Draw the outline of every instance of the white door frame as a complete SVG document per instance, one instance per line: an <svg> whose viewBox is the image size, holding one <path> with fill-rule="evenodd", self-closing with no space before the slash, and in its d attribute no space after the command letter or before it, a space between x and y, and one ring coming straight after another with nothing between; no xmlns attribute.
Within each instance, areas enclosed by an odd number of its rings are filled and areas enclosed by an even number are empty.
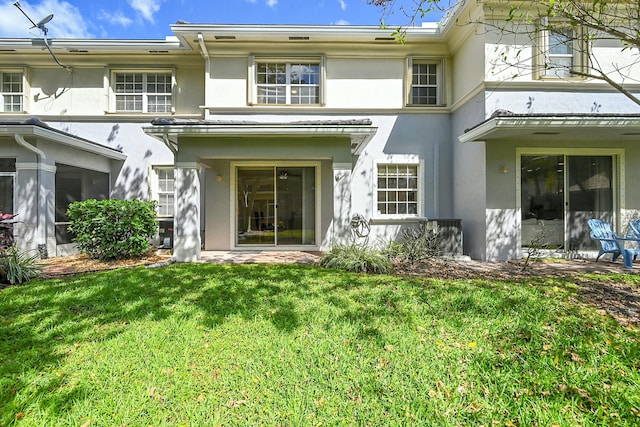
<svg viewBox="0 0 640 427"><path fill-rule="evenodd" d="M528 148L518 147L516 150L516 201L517 245L519 251L522 247L522 231L521 180L521 157L531 155L552 155L575 156L611 156L613 159L612 183L613 189L613 213L614 223L612 227L617 230L620 225L621 217L625 207L625 150L622 148L548 148L542 147ZM567 217L568 213L566 208L568 200L568 192L565 190L564 199L564 251L568 250L567 245L569 240L569 236L567 226ZM565 169L564 178L565 189L568 177Z"/></svg>
<svg viewBox="0 0 640 427"><path fill-rule="evenodd" d="M230 161L230 181L231 185L230 198L230 216L231 220L230 235L230 247L234 250L289 250L293 251L312 250L319 250L321 238L320 234L321 230L321 161L274 160L270 161ZM316 184L315 187L315 232L316 234L315 245L295 245L279 246L274 243L273 245L237 245L236 239L237 229L237 170L240 168L253 168L270 168L285 167L314 167Z"/></svg>

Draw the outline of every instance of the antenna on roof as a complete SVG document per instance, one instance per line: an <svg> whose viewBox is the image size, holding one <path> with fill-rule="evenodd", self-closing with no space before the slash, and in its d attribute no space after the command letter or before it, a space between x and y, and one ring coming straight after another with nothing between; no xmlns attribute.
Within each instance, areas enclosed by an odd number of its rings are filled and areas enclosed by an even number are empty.
<svg viewBox="0 0 640 427"><path fill-rule="evenodd" d="M22 13L33 25L30 29L37 28L41 30L43 34L44 43L52 57L58 65L64 68L71 73L72 68L64 65L58 60L50 46L47 38L48 30L45 25L52 20L54 15L50 14L41 20L36 23L32 20L22 8L18 0L13 5L19 9Z"/></svg>

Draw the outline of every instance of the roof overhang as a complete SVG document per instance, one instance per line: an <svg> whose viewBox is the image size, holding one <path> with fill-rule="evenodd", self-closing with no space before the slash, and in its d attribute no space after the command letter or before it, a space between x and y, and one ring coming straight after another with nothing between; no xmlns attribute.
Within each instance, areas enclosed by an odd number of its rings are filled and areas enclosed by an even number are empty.
<svg viewBox="0 0 640 427"><path fill-rule="evenodd" d="M544 141L550 138L568 140L593 141L603 141L620 140L630 138L636 139L640 138L640 114L617 115L583 114L551 115L526 115L511 114L492 117L470 129L458 137L462 143L521 139L533 140L537 139Z"/></svg>
<svg viewBox="0 0 640 427"><path fill-rule="evenodd" d="M145 133L162 141L174 152L179 149L179 138L186 137L304 137L312 138L327 137L342 137L349 138L351 142L351 153L358 156L377 131L377 127L373 127L370 120L334 121L319 121L284 123L228 122L214 122L200 121L192 123L179 121L156 120L152 122L152 126L142 128Z"/></svg>
<svg viewBox="0 0 640 427"><path fill-rule="evenodd" d="M30 120L25 122L0 122L0 136L14 138L16 134L26 138L44 140L63 145L94 154L113 160L124 161L128 157L120 151L85 139L77 137L62 131L51 128L42 122Z"/></svg>

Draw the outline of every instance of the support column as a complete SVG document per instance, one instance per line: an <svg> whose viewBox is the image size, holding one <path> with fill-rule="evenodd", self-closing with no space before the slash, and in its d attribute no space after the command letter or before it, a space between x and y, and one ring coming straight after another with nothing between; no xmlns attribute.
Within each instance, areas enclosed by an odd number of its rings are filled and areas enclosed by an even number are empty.
<svg viewBox="0 0 640 427"><path fill-rule="evenodd" d="M351 216L351 185L352 163L333 163L333 176L334 180L333 199L333 214L332 237L331 246L338 244L348 244L351 239L351 230L350 226Z"/></svg>
<svg viewBox="0 0 640 427"><path fill-rule="evenodd" d="M174 236L174 257L179 262L195 262L199 260L201 255L200 218L200 192L199 163L176 163L175 195Z"/></svg>
<svg viewBox="0 0 640 427"><path fill-rule="evenodd" d="M36 163L16 163L16 176L14 187L16 204L14 213L18 214L16 220L20 221L15 224L14 233L16 242L22 250L36 250L39 245L45 245L49 255L56 253L55 227L55 175L56 167L42 162Z"/></svg>

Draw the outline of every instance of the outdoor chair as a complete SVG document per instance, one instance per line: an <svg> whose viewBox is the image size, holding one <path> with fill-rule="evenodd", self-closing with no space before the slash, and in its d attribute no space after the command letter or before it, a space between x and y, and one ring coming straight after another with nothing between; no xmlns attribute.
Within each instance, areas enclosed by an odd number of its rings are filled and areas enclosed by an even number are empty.
<svg viewBox="0 0 640 427"><path fill-rule="evenodd" d="M626 268L632 268L632 263L640 253L640 249L628 249L624 248L624 241L631 241L640 242L640 238L636 237L630 237L624 238L615 233L609 223L598 219L592 219L587 222L591 230L590 237L599 242L601 247L595 262L604 254L608 253L612 254L612 260L614 261L621 255L623 255L624 263Z"/></svg>
<svg viewBox="0 0 640 427"><path fill-rule="evenodd" d="M634 237L640 239L640 219L634 219L636 220L631 220L629 223L631 230L627 236L628 237ZM639 242L639 246L640 248L640 244Z"/></svg>

